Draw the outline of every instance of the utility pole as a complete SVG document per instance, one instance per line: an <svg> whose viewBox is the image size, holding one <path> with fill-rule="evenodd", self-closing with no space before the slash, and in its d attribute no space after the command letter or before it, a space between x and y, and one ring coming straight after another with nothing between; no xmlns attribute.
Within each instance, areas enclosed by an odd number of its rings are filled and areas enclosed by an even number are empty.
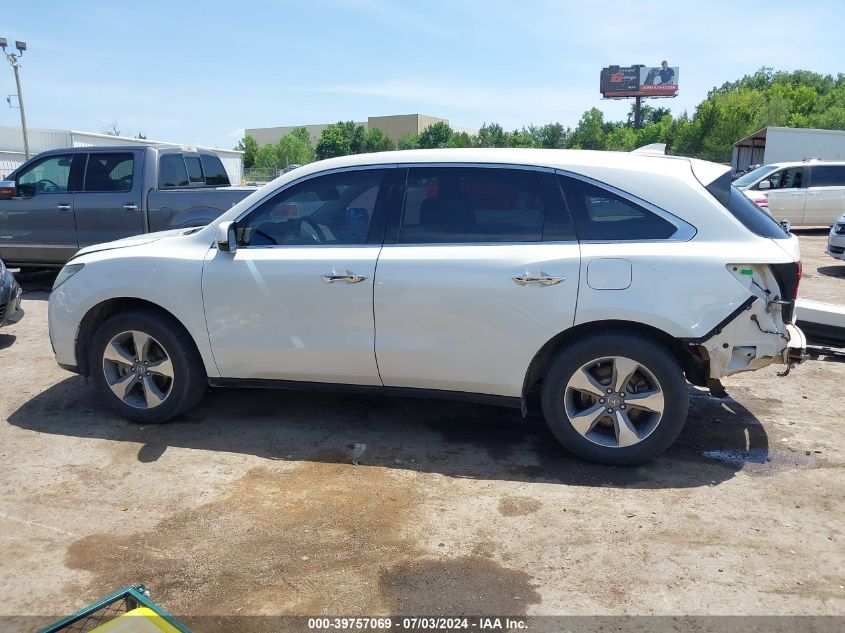
<svg viewBox="0 0 845 633"><path fill-rule="evenodd" d="M642 121L641 120L641 106L642 96L635 96L634 121L634 125L635 129L640 129Z"/></svg>
<svg viewBox="0 0 845 633"><path fill-rule="evenodd" d="M20 113L22 130L26 160L29 160L30 156L25 112L20 77L20 67L19 60L26 49L26 43L21 41L16 41L15 46L18 51L18 54L7 52L6 48L8 44L6 38L0 38L0 47L13 68L15 76Z"/></svg>

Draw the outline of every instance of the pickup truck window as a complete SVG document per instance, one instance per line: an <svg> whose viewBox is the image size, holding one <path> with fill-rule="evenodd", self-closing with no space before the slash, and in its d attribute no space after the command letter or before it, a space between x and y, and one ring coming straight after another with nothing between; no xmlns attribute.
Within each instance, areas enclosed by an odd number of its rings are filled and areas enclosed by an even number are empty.
<svg viewBox="0 0 845 633"><path fill-rule="evenodd" d="M230 181L228 175L221 161L218 157L205 154L201 154L200 158L203 172L205 176L205 184L209 186L230 186Z"/></svg>
<svg viewBox="0 0 845 633"><path fill-rule="evenodd" d="M199 157L195 156L185 156L184 158L190 182L191 183L199 183L204 184L205 182L200 162Z"/></svg>
<svg viewBox="0 0 845 633"><path fill-rule="evenodd" d="M48 157L31 165L17 174L17 188L21 197L30 197L42 193L57 193L69 191L69 187L71 168L74 159L73 155L59 155Z"/></svg>
<svg viewBox="0 0 845 633"><path fill-rule="evenodd" d="M159 174L159 188L187 187L189 183L185 163L181 154L165 154L160 157Z"/></svg>
<svg viewBox="0 0 845 633"><path fill-rule="evenodd" d="M123 153L91 153L88 160L84 184L84 192L123 192L132 190L134 171L134 161L132 153L127 152Z"/></svg>

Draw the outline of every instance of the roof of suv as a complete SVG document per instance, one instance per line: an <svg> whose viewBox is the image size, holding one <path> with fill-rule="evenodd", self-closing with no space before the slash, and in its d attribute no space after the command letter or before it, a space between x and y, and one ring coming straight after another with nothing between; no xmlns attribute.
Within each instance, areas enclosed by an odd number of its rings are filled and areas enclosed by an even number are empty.
<svg viewBox="0 0 845 633"><path fill-rule="evenodd" d="M588 167L612 169L632 169L637 171L660 172L676 169L689 173L690 164L702 162L683 157L607 151L518 148L447 148L442 149L402 150L345 156L318 161L298 168L296 177L331 169L370 165L447 163L528 165L561 169ZM725 172L730 168L724 167Z"/></svg>

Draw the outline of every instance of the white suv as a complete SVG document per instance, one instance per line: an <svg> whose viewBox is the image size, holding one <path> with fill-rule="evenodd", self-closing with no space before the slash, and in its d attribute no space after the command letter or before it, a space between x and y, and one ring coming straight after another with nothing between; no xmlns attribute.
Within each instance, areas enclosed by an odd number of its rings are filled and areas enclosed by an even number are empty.
<svg viewBox="0 0 845 633"><path fill-rule="evenodd" d="M845 211L845 161L810 161L774 163L762 166L734 180L733 185L742 191L754 202L767 210L778 221L788 220L792 226L832 226Z"/></svg>
<svg viewBox="0 0 845 633"><path fill-rule="evenodd" d="M805 338L791 323L800 273L798 241L731 186L728 168L690 159L587 151L470 149L391 152L344 157L303 166L255 192L206 228L144 235L84 249L59 273L49 304L50 335L60 366L91 377L100 395L127 418L148 423L171 420L197 404L209 385L229 386L379 390L384 393L478 400L525 408L538 391L549 427L565 446L584 459L613 464L636 464L663 452L678 435L687 417L687 382L714 388L722 376L800 359Z"/></svg>

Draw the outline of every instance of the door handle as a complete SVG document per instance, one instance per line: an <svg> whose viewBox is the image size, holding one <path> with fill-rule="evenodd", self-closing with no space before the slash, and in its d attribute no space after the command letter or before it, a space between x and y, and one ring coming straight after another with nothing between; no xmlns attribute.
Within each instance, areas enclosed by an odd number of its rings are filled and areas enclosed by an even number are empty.
<svg viewBox="0 0 845 633"><path fill-rule="evenodd" d="M58 204L57 205L57 210L60 212L66 211L70 211L71 209L71 205L67 203L60 203Z"/></svg>
<svg viewBox="0 0 845 633"><path fill-rule="evenodd" d="M125 212L132 212L136 211L138 208L137 204L132 203L128 203L123 205L123 208Z"/></svg>
<svg viewBox="0 0 845 633"><path fill-rule="evenodd" d="M567 279L563 276L556 277L554 276L549 276L542 273L536 276L527 274L511 278L517 285L524 286L530 283L535 283L548 286L551 285L555 285Z"/></svg>
<svg viewBox="0 0 845 633"><path fill-rule="evenodd" d="M358 283L366 279L366 276L353 274L325 274L320 277L325 283L332 283L337 281L341 281L349 283Z"/></svg>

